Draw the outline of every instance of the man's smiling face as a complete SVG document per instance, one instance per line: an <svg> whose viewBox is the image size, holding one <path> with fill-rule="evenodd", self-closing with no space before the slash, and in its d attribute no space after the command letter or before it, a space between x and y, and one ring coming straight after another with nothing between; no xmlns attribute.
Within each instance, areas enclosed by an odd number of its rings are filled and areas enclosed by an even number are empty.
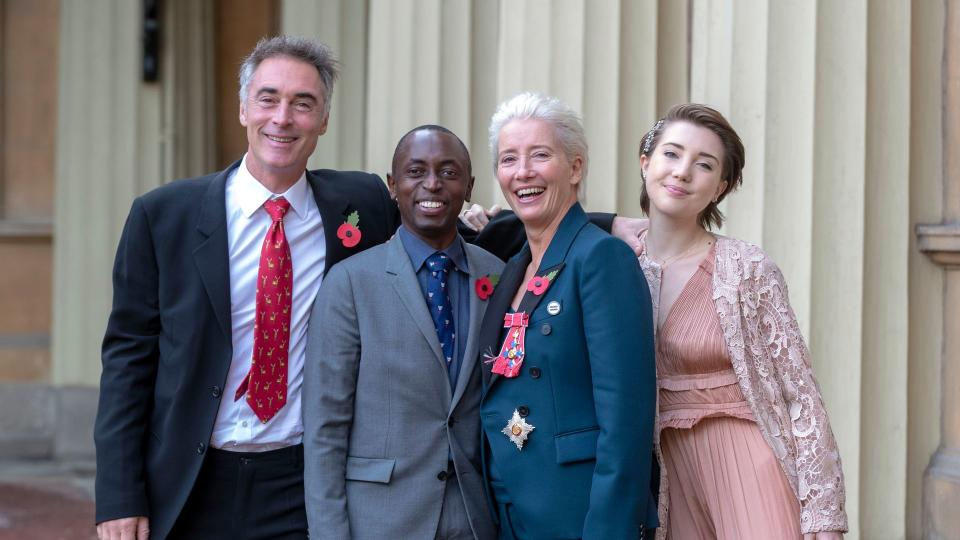
<svg viewBox="0 0 960 540"><path fill-rule="evenodd" d="M469 201L473 185L469 156L459 140L453 134L433 129L425 128L410 132L401 142L394 157L392 174L388 175L389 189L398 202L404 226L411 232L436 249L442 249L450 245L456 236L458 215L465 201Z"/></svg>
<svg viewBox="0 0 960 540"><path fill-rule="evenodd" d="M247 166L252 175L263 182L280 183L294 182L303 172L309 158L316 146L318 137L326 131L328 118L324 105L326 92L317 69L309 63L286 56L279 56L265 59L257 68L251 80L246 101L240 104L240 123L246 128L248 141Z"/></svg>

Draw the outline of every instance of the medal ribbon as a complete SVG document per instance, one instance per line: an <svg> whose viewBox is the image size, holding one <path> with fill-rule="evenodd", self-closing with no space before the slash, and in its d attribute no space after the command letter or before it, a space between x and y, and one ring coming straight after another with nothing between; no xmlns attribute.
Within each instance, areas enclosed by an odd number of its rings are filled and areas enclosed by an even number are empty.
<svg viewBox="0 0 960 540"><path fill-rule="evenodd" d="M494 362L491 372L509 378L514 378L519 374L525 354L525 334L528 324L529 316L523 311L514 313L507 313L504 317L504 327L509 329L499 354Z"/></svg>

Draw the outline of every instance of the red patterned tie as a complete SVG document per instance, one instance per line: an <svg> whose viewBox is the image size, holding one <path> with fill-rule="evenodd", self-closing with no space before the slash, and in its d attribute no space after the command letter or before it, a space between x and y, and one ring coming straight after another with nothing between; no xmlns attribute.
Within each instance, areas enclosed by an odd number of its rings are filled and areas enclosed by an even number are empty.
<svg viewBox="0 0 960 540"><path fill-rule="evenodd" d="M288 356L293 282L291 257L283 226L283 217L290 207L290 203L281 197L264 203L264 207L273 220L262 245L256 293L256 316L254 330L253 352L250 371L236 392L235 401L246 393L248 404L263 423L268 421L286 404L287 390Z"/></svg>

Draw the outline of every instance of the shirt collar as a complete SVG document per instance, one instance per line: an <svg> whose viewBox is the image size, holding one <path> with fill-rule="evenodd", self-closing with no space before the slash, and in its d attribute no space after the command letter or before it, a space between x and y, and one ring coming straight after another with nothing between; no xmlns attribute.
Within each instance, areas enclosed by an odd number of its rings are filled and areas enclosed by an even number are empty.
<svg viewBox="0 0 960 540"><path fill-rule="evenodd" d="M415 272L419 272L428 257L438 251L429 245L412 233L402 224L397 230L397 235L400 239L403 246L411 261ZM464 273L469 274L469 269L463 245L463 240L458 233L453 242L445 248L439 251L447 255L453 263L455 268Z"/></svg>
<svg viewBox="0 0 960 540"><path fill-rule="evenodd" d="M308 215L308 198L312 196L306 178L306 172L302 173L298 181L285 192L280 194L274 194L255 178L246 167L246 154L236 172L234 179L237 199L243 216L249 218L267 201L282 195L289 202L294 213L301 219L306 219Z"/></svg>

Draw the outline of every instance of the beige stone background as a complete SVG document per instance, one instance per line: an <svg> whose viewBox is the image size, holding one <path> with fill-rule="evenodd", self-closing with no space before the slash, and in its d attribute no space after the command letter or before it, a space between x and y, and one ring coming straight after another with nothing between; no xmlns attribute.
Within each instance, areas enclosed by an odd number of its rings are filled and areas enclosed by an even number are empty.
<svg viewBox="0 0 960 540"><path fill-rule="evenodd" d="M522 89L557 95L583 113L592 161L584 197L587 209L639 216L637 147L642 136L669 104L702 101L724 112L743 137L748 152L743 189L724 204L728 222L722 232L761 244L783 268L845 462L852 539L960 538L960 235L960 1L946 0L164 0L160 4L160 81L141 81L143 6L153 3L130 0L0 0L0 411L0 455L68 459L92 455L91 426L99 374L99 348L111 299L109 267L131 198L170 179L213 171L241 155L244 135L236 121L235 70L258 35L281 32L315 37L332 45L344 63L327 136L322 137L310 166L386 172L397 137L418 123L443 123L463 138L474 157L478 203L500 202L486 145L487 122L497 103Z"/></svg>

